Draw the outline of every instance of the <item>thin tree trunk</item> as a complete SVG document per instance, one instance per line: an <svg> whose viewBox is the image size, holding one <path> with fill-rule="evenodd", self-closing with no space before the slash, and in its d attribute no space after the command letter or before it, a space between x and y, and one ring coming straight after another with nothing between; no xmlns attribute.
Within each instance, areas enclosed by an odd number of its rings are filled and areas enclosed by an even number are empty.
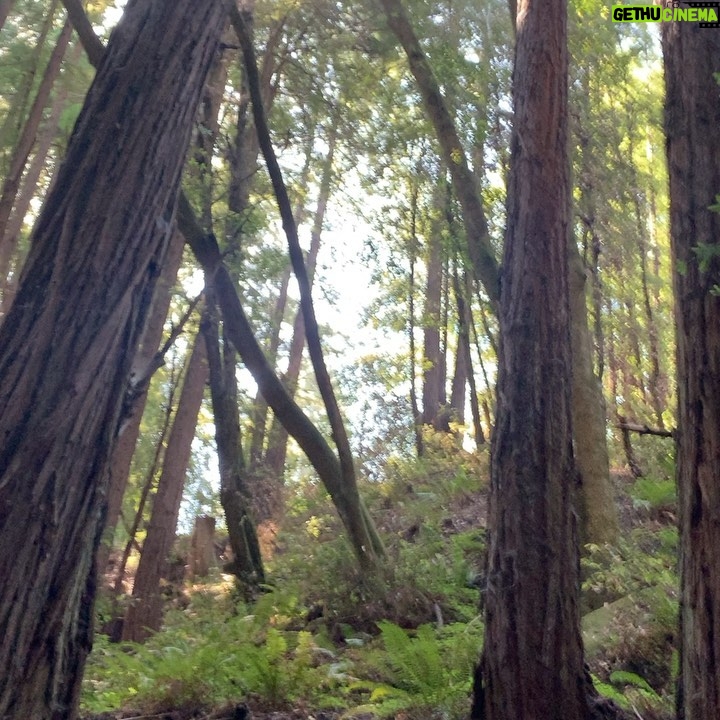
<svg viewBox="0 0 720 720"><path fill-rule="evenodd" d="M337 136L337 115L328 137L328 152L324 160L317 204L311 232L311 242L306 262L310 286L312 288L317 260L321 244L322 233L327 207L330 197L332 180L334 171L333 167ZM293 327L293 332L289 354L287 371L284 376L284 382L291 396L294 397L299 379L306 336L304 315L301 309L296 315ZM288 436L287 430L279 422L273 424L268 441L265 464L272 478L282 478L286 461Z"/></svg>
<svg viewBox="0 0 720 720"><path fill-rule="evenodd" d="M22 185L8 222L4 239L0 244L0 316L7 315L11 302L9 290L11 284L9 274L11 267L14 277L19 274L24 258L17 256L17 249L24 222L32 200L36 195L39 181L52 145L57 136L58 124L67 101L68 87L63 83L53 100L51 113L38 136L35 152L22 181ZM82 48L78 43L71 54L77 61Z"/></svg>
<svg viewBox="0 0 720 720"><path fill-rule="evenodd" d="M268 405L258 390L253 406L253 428L251 437L250 460L251 471L255 471L263 461L263 452L267 438ZM271 320L272 329L267 353L270 361L275 362L280 344L280 330L285 313L287 302L287 295L292 269L289 265L283 274L277 300ZM308 184L312 161L315 133L313 128L305 145L304 162L299 184L301 190L294 211L294 216L297 224L301 224L304 214L304 194ZM284 469L284 458L279 470Z"/></svg>
<svg viewBox="0 0 720 720"><path fill-rule="evenodd" d="M17 144L17 139L26 117L27 104L32 94L36 76L40 67L47 39L54 26L59 0L52 0L31 55L30 59L26 63L27 70L23 73L21 81L15 90L11 105L0 128L0 145Z"/></svg>
<svg viewBox="0 0 720 720"><path fill-rule="evenodd" d="M179 225L206 276L206 282L214 285L217 299L224 321L225 331L275 414L309 459L327 490L347 531L349 540L363 568L374 567L376 556L384 554L382 543L355 486L345 484L340 462L322 435L290 396L265 356L256 339L241 304L233 282L223 263L219 249L213 237L203 233L185 195L179 195L178 217Z"/></svg>
<svg viewBox="0 0 720 720"><path fill-rule="evenodd" d="M720 214L709 207L716 203L720 185L720 105L716 75L720 68L720 31L685 22L663 23L662 32L666 90L665 119L670 186L670 220L677 335L678 409L677 479L679 492L681 593L680 610L680 673L677 697L677 708L679 720L716 720L720 706L720 381L720 300Z"/></svg>
<svg viewBox="0 0 720 720"><path fill-rule="evenodd" d="M9 169L4 181L0 195L0 247L7 243L6 231L8 222L17 194L22 176L29 156L34 146L43 112L48 102L52 88L60 72L63 58L67 49L72 31L72 25L66 21L49 60L28 116L10 162ZM0 267L0 271L7 275L7 268Z"/></svg>
<svg viewBox="0 0 720 720"><path fill-rule="evenodd" d="M482 660L476 677L473 717L488 720L584 720L590 718L580 630L578 548L572 503L576 474L572 448L570 322L567 253L570 194L567 141L567 7L564 0L519 0L513 92L515 114L508 196L508 217L500 309L501 343L498 365L497 419L492 448L489 524L490 537L485 642Z"/></svg>
<svg viewBox="0 0 720 720"><path fill-rule="evenodd" d="M365 529L363 544L355 546L356 553L368 570L375 565L384 551L364 505L360 499L351 448L345 426L325 362L319 329L312 300L309 275L306 268L288 195L271 141L267 125L261 96L258 70L251 39L244 21L233 0L227 0L232 22L242 48L252 102L254 119L260 145L270 176L288 243L290 258L298 285L309 355L314 370L318 388L324 403L334 443L337 450L342 479L346 492L340 497L348 506L345 510L348 516L363 520L355 530ZM353 543L358 541L351 536Z"/></svg>
<svg viewBox="0 0 720 720"><path fill-rule="evenodd" d="M571 237L568 244L569 264L570 312L573 373L572 380L573 440L580 485L577 500L579 520L579 537L582 545L588 542L601 543L616 541L619 533L619 523L612 485L609 481L609 458L606 437L606 422L605 403L600 383L594 372L593 363L594 356L592 338L588 327L585 289L586 277L582 261L575 240Z"/></svg>
<svg viewBox="0 0 720 720"><path fill-rule="evenodd" d="M475 443L478 448L485 443L485 439L481 423L476 383L473 371L470 340L470 325L472 321L471 311L466 298L471 297L470 293L471 283L470 279L466 274L462 285L456 271L453 279L458 318L458 347L462 351L466 368L466 375L470 388L470 401Z"/></svg>
<svg viewBox="0 0 720 720"><path fill-rule="evenodd" d="M0 541L0 547L14 549L0 558L0 718L75 718L83 668L90 645L95 588L94 557L100 539L109 456L120 419L129 370L159 269L163 264L180 176L199 97L226 13L219 1L199 4L190 0L135 0L110 38L107 55L85 100L55 186L49 194L31 239L31 250L20 279L17 297L0 330Z"/></svg>
<svg viewBox="0 0 720 720"><path fill-rule="evenodd" d="M127 565L132 549L137 543L136 536L141 527L145 513L145 506L155 483L155 479L161 464L165 449L165 442L172 424L173 406L176 384L171 378L169 392L161 429L160 435L156 444L152 461L146 472L133 522L128 531L128 539L125 545L121 559L116 570L114 585L114 592L116 596L120 594L124 584ZM98 569L102 572L106 567L109 554L109 543L100 548L103 552L98 554ZM118 506L116 519L112 528L114 531L121 514L121 507Z"/></svg>
<svg viewBox="0 0 720 720"><path fill-rule="evenodd" d="M250 508L250 494L245 479L245 466L240 439L240 425L237 401L236 352L228 342L224 342L223 357L220 351L218 326L215 311L214 288L206 286L208 304L201 327L208 351L208 359L217 451L220 471L220 494L234 560L223 569L234 574L249 593L266 579L256 531Z"/></svg>
<svg viewBox="0 0 720 720"><path fill-rule="evenodd" d="M132 382L136 384L126 401L124 421L114 447L111 460L104 537L98 556L98 571L103 572L106 567L128 480L132 461L140 431L140 427L147 400L150 378L163 362L157 355L172 297L172 292L182 260L184 237L174 230L153 298L149 316L134 359L131 371Z"/></svg>
<svg viewBox="0 0 720 720"><path fill-rule="evenodd" d="M437 430L441 430L441 384L444 380L442 373L440 338L442 280L442 271L443 267L438 229L436 224L431 230L427 239L427 246L425 301L422 319L423 333L423 355L422 424L434 426Z"/></svg>
<svg viewBox="0 0 720 720"><path fill-rule="evenodd" d="M491 244L477 180L469 167L464 150L446 103L428 60L415 34L401 0L380 0L390 27L405 50L411 71L415 77L427 114L435 129L444 162L450 172L453 186L461 207L467 235L468 251L477 280L481 282L492 304L496 306L499 299L499 268Z"/></svg>
<svg viewBox="0 0 720 720"><path fill-rule="evenodd" d="M422 432L422 417L418 403L416 357L415 332L416 323L415 318L415 272L417 248L419 244L417 236L418 190L417 184L413 184L411 199L410 236L409 250L410 258L410 264L408 298L408 318L407 329L409 340L409 355L410 397L414 431L416 452L419 459L424 456L424 442Z"/></svg>
<svg viewBox="0 0 720 720"><path fill-rule="evenodd" d="M174 542L185 479L191 456L191 449L208 374L208 368L205 343L202 335L198 334L188 363L182 389L164 457L163 467L154 499L151 515L134 582L131 602L125 617L122 637L124 641L140 642L161 628L163 612L160 582L166 571L166 564Z"/></svg>

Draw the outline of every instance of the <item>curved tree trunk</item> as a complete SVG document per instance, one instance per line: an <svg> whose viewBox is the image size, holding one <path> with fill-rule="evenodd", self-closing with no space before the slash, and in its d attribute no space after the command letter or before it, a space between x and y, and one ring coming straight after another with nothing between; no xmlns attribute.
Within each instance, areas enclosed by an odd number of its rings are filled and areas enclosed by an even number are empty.
<svg viewBox="0 0 720 720"><path fill-rule="evenodd" d="M101 532L108 459L120 419L130 365L169 237L176 191L199 97L225 16L221 2L196 3L192 0L133 0L113 34L70 141L66 158L33 233L30 253L21 276L17 297L0 330L0 546L13 549L0 557L0 718L74 718L81 676L90 643L95 586L94 559Z"/></svg>
<svg viewBox="0 0 720 720"><path fill-rule="evenodd" d="M720 297L716 292L720 281L720 214L711 208L720 189L720 102L715 74L720 70L720 29L700 28L695 22L662 23L662 35L666 89L665 115L670 186L670 219L676 305L678 396L678 442L677 475L679 494L681 543L680 674L677 698L678 719L684 720L716 720L720 706Z"/></svg>

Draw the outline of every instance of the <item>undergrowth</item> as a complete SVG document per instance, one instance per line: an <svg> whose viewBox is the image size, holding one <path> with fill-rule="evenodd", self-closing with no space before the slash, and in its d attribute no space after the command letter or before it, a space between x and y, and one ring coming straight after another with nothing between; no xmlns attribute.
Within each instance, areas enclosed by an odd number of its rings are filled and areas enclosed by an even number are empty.
<svg viewBox="0 0 720 720"><path fill-rule="evenodd" d="M445 438L425 438L433 449L428 459L392 463L390 479L363 488L385 541L388 557L385 570L372 575L360 574L334 512L323 491L311 481L288 503L284 525L275 538L274 554L266 559L271 586L250 606L219 572L204 585L184 589L185 601L166 612L164 629L142 644L114 644L99 634L88 664L82 697L83 712L100 713L125 708L156 715L178 707L201 708L251 700L265 708L330 708L344 718L459 719L467 716L473 666L481 648L483 631L479 604L485 553L483 469L484 458L461 453ZM600 648L589 660L598 690L628 709L659 718L671 706L674 669L673 635L677 610L676 530L654 514L614 545L588 546L583 562L583 594L589 610L617 604L622 609L602 622ZM661 507L672 514L672 498L667 480L633 484L627 501L638 509Z"/></svg>

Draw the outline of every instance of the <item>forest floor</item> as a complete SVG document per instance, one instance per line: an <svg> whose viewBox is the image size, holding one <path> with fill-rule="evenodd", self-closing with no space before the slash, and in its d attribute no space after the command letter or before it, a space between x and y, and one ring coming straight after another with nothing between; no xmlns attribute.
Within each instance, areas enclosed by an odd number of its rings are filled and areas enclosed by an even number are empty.
<svg viewBox="0 0 720 720"><path fill-rule="evenodd" d="M84 720L379 720L459 719L466 716L472 666L482 641L480 600L484 569L487 487L475 478L486 477L485 460L441 452L433 461L397 468L392 482L365 486L366 500L387 544L388 570L373 581L359 576L333 512L319 488L311 484L287 502L280 529L266 534L265 549L272 586L252 604L240 599L229 578L216 571L206 582L169 587L166 628L142 646L116 644L99 635L89 665L83 694ZM600 693L620 703L635 718L659 720L671 717L674 668L677 656L673 646L677 598L675 517L671 479L659 476L636 479L620 470L614 476L623 531L617 545L588 547L583 562L583 626L587 660Z"/></svg>

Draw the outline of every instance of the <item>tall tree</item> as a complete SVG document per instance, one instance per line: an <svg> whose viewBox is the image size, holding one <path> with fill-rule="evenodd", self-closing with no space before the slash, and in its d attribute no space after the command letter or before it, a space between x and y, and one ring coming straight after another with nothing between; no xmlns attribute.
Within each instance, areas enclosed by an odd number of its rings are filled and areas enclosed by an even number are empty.
<svg viewBox="0 0 720 720"><path fill-rule="evenodd" d="M720 67L720 29L699 28L694 22L663 23L662 41L665 66L666 98L665 115L670 186L670 212L677 333L678 439L677 475L680 503L681 552L680 677L677 698L678 717L682 720L710 720L718 717L720 694L720 382L720 213L709 209L720 190L720 101L716 77Z"/></svg>
<svg viewBox="0 0 720 720"><path fill-rule="evenodd" d="M497 419L492 441L489 528L490 535L485 644L476 678L473 717L487 720L586 720L589 716L578 608L579 584L578 548L573 507L576 472L572 445L570 319L567 252L570 193L567 136L567 5L565 0L519 0L517 11L517 39L513 85L514 119L500 307L501 334L498 361Z"/></svg>
<svg viewBox="0 0 720 720"><path fill-rule="evenodd" d="M188 362L182 389L164 457L163 468L153 502L152 511L133 586L132 600L125 617L123 629L123 640L141 642L151 633L160 630L163 613L162 603L161 580L166 574L167 562L174 541L185 481L191 457L191 449L208 374L206 345L202 334L198 333Z"/></svg>
<svg viewBox="0 0 720 720"><path fill-rule="evenodd" d="M200 93L226 15L220 1L198 4L190 0L132 0L114 34L77 123L55 188L49 195L35 230L15 301L0 331L0 545L11 549L0 560L0 717L33 718L73 718L76 712L81 674L90 644L95 579L92 564L101 533L108 458L119 422L131 360L169 237L174 211L174 199Z"/></svg>

